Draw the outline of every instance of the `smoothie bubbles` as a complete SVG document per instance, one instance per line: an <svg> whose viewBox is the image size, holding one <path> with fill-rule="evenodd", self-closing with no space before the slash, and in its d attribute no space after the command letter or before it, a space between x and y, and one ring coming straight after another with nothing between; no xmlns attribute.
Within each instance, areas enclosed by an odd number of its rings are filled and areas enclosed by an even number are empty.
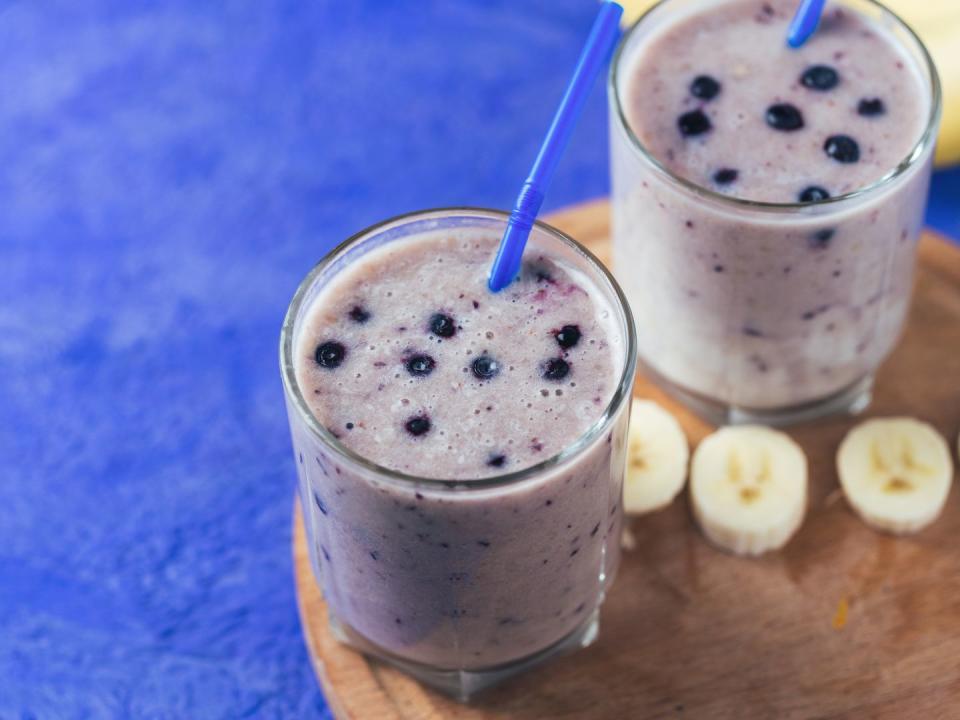
<svg viewBox="0 0 960 720"><path fill-rule="evenodd" d="M338 636L349 644L400 667L428 683L462 697L565 650L588 644L596 636L598 610L619 562L625 441L635 365L634 323L619 288L604 268L573 240L542 224L533 225L518 277L497 294L486 288L490 265L507 223L506 213L465 209L428 211L392 220L356 235L318 265L303 282L290 307L282 334L282 368L312 565Z"/></svg>
<svg viewBox="0 0 960 720"><path fill-rule="evenodd" d="M613 64L610 89L614 267L636 315L640 360L653 377L710 419L721 422L751 419L774 424L863 407L869 400L873 374L898 341L909 306L916 245L922 222L940 107L939 83L928 55L912 32L887 10L871 0L828 1L815 33L797 49L787 46L788 27L798 6L796 0L667 0L651 9L624 38Z"/></svg>

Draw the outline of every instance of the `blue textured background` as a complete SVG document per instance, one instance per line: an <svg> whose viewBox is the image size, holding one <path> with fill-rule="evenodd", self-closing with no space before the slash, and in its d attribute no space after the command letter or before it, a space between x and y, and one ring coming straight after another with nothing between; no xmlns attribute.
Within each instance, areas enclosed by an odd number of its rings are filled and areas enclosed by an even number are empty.
<svg viewBox="0 0 960 720"><path fill-rule="evenodd" d="M276 360L277 336L286 304L307 269L333 244L369 223L411 209L450 204L509 205L552 112L596 8L591 0L503 1L250 0L243 2L105 0L0 1L0 584L0 719L322 717L326 713L301 640L291 577L290 524L294 474ZM596 91L547 202L550 208L603 194L608 186L603 93ZM960 170L937 177L930 221L960 237Z"/></svg>

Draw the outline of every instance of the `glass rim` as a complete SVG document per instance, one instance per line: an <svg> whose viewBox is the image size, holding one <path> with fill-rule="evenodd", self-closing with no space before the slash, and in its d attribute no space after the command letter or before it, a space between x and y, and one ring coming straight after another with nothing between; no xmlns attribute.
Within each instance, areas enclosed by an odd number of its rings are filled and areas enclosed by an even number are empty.
<svg viewBox="0 0 960 720"><path fill-rule="evenodd" d="M879 9L893 20L916 44L926 69L930 84L930 108L925 127L918 140L903 159L889 172L871 184L837 196L811 202L795 202L783 203L753 200L723 194L687 179L669 169L647 149L630 126L618 88L618 82L627 44L644 21L673 0L659 0L642 14L623 35L615 51L608 75L608 92L620 130L625 133L634 151L658 172L685 189L706 199L737 208L776 213L786 213L818 207L837 206L875 193L887 187L913 167L934 145L942 109L942 90L938 71L928 49L914 30L896 13L878 0L859 0Z"/></svg>
<svg viewBox="0 0 960 720"><path fill-rule="evenodd" d="M370 226L350 236L321 258L300 283L286 312L280 335L280 364L285 396L291 400L299 419L304 423L314 437L341 459L377 475L378 479L409 487L423 487L455 492L473 491L514 485L533 479L581 454L607 430L625 402L631 401L637 362L637 347L633 315L622 289L605 265L587 248L562 231L540 220L535 220L535 226L585 259L595 273L608 283L619 306L619 314L625 327L625 359L614 393L598 419L565 448L544 460L523 469L477 479L429 478L393 470L363 457L339 441L311 412L297 380L294 362L294 325L309 291L320 276L346 251L372 235L387 228L433 217L477 217L507 222L510 213L489 208L462 206L455 206L414 211L395 216Z"/></svg>

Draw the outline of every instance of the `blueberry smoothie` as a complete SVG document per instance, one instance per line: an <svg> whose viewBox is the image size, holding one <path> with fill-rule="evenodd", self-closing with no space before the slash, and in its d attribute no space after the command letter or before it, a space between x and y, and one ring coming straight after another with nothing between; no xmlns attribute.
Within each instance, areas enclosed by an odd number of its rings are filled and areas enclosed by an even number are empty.
<svg viewBox="0 0 960 720"><path fill-rule="evenodd" d="M437 211L395 221L348 244L304 283L288 317L290 340L285 366L292 429L313 566L334 619L364 650L431 669L477 671L536 656L590 625L617 564L626 412L633 372L631 324L616 287L597 264L554 230L536 227L518 280L497 295L487 291L486 277L503 228L502 216L484 211Z"/></svg>
<svg viewBox="0 0 960 720"><path fill-rule="evenodd" d="M932 140L940 106L935 74L916 38L890 14L871 2L828 2L818 30L801 49L790 49L784 40L796 0L669 0L644 17L623 42L613 76L612 152L614 265L636 314L640 358L662 382L723 420L739 412L765 414L772 420L819 407L825 412L863 402L872 374L897 342L909 306L915 253L929 183Z"/></svg>

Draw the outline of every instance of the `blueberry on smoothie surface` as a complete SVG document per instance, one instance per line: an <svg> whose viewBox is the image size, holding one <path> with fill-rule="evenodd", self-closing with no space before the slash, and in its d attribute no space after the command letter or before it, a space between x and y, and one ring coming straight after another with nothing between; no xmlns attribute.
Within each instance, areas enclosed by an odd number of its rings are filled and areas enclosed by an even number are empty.
<svg viewBox="0 0 960 720"><path fill-rule="evenodd" d="M550 272L546 268L539 266L535 266L531 268L535 281L539 283L546 283L551 284L555 282ZM520 279L518 275L518 280Z"/></svg>
<svg viewBox="0 0 960 720"><path fill-rule="evenodd" d="M816 202L828 199L830 196L829 192L825 189L819 186L808 186L799 193L798 198L799 202L806 203Z"/></svg>
<svg viewBox="0 0 960 720"><path fill-rule="evenodd" d="M845 135L835 135L828 138L825 142L823 147L826 154L831 158L841 163L848 164L858 162L860 157L860 153L859 146L855 140L849 136Z"/></svg>
<svg viewBox="0 0 960 720"><path fill-rule="evenodd" d="M492 454L488 459L486 464L491 467L501 468L506 462L506 456L503 454Z"/></svg>
<svg viewBox="0 0 960 720"><path fill-rule="evenodd" d="M805 70L801 76L800 80L804 87L819 91L827 91L835 88L838 84L840 79L839 75L835 69L826 65L813 65Z"/></svg>
<svg viewBox="0 0 960 720"><path fill-rule="evenodd" d="M729 185L736 181L739 175L739 171L732 168L722 168L713 173L713 181L719 185Z"/></svg>
<svg viewBox="0 0 960 720"><path fill-rule="evenodd" d="M416 415L408 419L404 426L408 433L415 437L422 436L431 430L431 422L428 416L422 414L420 415Z"/></svg>
<svg viewBox="0 0 960 720"><path fill-rule="evenodd" d="M343 361L346 355L346 349L343 344L336 341L326 341L317 346L314 356L317 365L327 369L333 369L339 367Z"/></svg>
<svg viewBox="0 0 960 720"><path fill-rule="evenodd" d="M432 357L426 354L414 354L407 359L405 365L408 372L414 376L425 376L430 374L436 367L436 362Z"/></svg>
<svg viewBox="0 0 960 720"><path fill-rule="evenodd" d="M451 316L441 313L437 313L431 316L429 323L429 331L435 335L442 338L451 338L456 332L456 324L454 320Z"/></svg>
<svg viewBox="0 0 960 720"><path fill-rule="evenodd" d="M721 92L721 84L715 79L708 75L698 75L691 83L689 88L691 95L705 101L713 100Z"/></svg>
<svg viewBox="0 0 960 720"><path fill-rule="evenodd" d="M560 347L564 349L569 349L576 346L581 338L581 332L578 325L564 325L560 330L556 331L555 336L557 342Z"/></svg>
<svg viewBox="0 0 960 720"><path fill-rule="evenodd" d="M683 136L690 137L700 135L711 130L712 125L709 119L702 110L697 109L683 114L678 118L677 123L678 128Z"/></svg>
<svg viewBox="0 0 960 720"><path fill-rule="evenodd" d="M348 314L349 318L355 322L361 324L365 323L371 318L371 313L363 307L359 305L354 305Z"/></svg>
<svg viewBox="0 0 960 720"><path fill-rule="evenodd" d="M769 107L766 112L765 116L767 124L774 129L787 132L795 131L804 128L804 122L803 115L797 107L788 103L777 103Z"/></svg>
<svg viewBox="0 0 960 720"><path fill-rule="evenodd" d="M869 117L879 116L885 114L886 109L883 101L879 98L864 98L859 101L857 111L860 116Z"/></svg>
<svg viewBox="0 0 960 720"><path fill-rule="evenodd" d="M569 364L562 358L550 358L541 365L541 375L545 380L554 381L558 381L562 380L569 374L570 368Z"/></svg>
<svg viewBox="0 0 960 720"><path fill-rule="evenodd" d="M497 376L500 371L500 366L497 360L485 353L475 358L471 365L472 374L478 379L483 380L488 380Z"/></svg>

